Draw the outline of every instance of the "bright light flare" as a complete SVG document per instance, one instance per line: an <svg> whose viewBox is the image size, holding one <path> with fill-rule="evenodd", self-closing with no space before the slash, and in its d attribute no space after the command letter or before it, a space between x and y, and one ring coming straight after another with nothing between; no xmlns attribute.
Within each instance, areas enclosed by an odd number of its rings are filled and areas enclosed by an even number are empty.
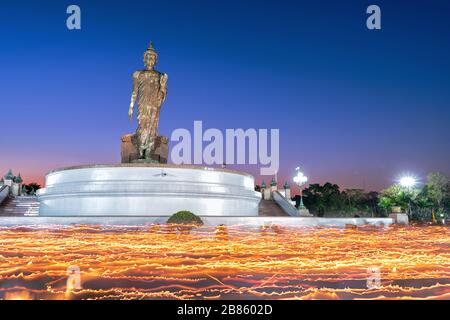
<svg viewBox="0 0 450 320"><path fill-rule="evenodd" d="M417 182L415 178L411 176L405 176L400 179L400 184L401 186L406 188L410 188L415 186Z"/></svg>
<svg viewBox="0 0 450 320"><path fill-rule="evenodd" d="M309 177L305 176L303 172L301 172L299 167L297 167L296 170L296 174L293 178L293 180L297 185L301 186L305 184L308 180L308 178Z"/></svg>

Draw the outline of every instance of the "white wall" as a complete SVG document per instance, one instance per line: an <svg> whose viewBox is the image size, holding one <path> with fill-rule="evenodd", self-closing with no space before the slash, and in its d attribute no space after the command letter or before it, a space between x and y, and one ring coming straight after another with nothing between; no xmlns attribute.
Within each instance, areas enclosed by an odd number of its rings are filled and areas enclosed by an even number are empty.
<svg viewBox="0 0 450 320"><path fill-rule="evenodd" d="M250 175L231 170L189 166L157 165L134 165L89 166L65 169L52 172L46 176L46 187L37 192L40 207L39 214L43 216L169 216L178 211L188 210L200 216L204 215L217 216L257 216L261 193L254 191L254 178Z"/></svg>

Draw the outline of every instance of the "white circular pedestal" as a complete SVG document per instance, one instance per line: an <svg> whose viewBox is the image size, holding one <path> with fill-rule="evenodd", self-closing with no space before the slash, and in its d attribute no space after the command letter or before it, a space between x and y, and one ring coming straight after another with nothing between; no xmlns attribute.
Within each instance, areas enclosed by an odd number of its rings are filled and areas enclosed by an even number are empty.
<svg viewBox="0 0 450 320"><path fill-rule="evenodd" d="M254 191L254 178L250 175L232 170L202 167L152 164L122 164L120 165L99 165L74 167L51 171L46 177L46 187L38 191L38 199L40 203L39 216L169 216L176 212L183 210L188 210L199 216L258 216L258 207L261 197L259 193Z"/></svg>

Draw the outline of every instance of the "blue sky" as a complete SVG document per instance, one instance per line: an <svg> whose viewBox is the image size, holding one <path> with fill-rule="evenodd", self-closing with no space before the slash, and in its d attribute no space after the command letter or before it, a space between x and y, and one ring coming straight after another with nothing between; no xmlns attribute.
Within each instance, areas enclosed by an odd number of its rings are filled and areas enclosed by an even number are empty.
<svg viewBox="0 0 450 320"><path fill-rule="evenodd" d="M444 1L174 1L154 1L18 1L1 4L0 25L1 58L0 63L0 100L2 123L0 170L5 171L11 167L29 180L40 180L49 169L70 165L120 162L120 136L135 130L136 124L128 121L127 114L131 90L131 74L142 67L142 54L151 39L160 55L158 69L169 74L169 94L161 112L160 133L168 136L176 128L193 129L193 120L202 120L205 128L280 128L280 179L287 179L298 165L303 166L313 182L333 181L344 186L378 190L390 184L403 172L411 172L423 179L430 170L450 173L450 58L450 2ZM82 30L70 31L66 28L66 7L71 4L79 4L82 14ZM366 7L371 4L379 5L382 12L382 30L370 31L366 28ZM260 180L257 167L247 166L239 168L254 174Z"/></svg>

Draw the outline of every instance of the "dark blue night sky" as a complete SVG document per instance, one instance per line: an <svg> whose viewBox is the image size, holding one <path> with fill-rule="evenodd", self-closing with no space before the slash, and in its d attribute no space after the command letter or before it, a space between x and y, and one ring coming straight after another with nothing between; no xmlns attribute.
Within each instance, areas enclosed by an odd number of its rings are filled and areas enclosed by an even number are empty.
<svg viewBox="0 0 450 320"><path fill-rule="evenodd" d="M279 128L281 143L279 180L291 176L297 164L303 166L313 182L333 181L344 186L378 190L390 184L403 172L413 173L424 180L429 171L450 172L450 1L444 1L167 1L2 1L0 8L0 99L2 126L0 142L0 170L21 171L26 180L41 180L47 171L56 167L93 163L112 163L120 161L120 136L135 130L136 122L130 123L127 118L131 87L131 74L142 67L142 54L152 39L160 56L158 69L169 74L169 94L161 112L160 133L168 136L176 128L192 129L194 120L203 120L204 128ZM80 5L82 13L82 31L69 31L66 27L66 7L71 4ZM382 30L370 31L366 28L366 7L371 4L380 5L382 12ZM240 168L256 175L260 171L254 165Z"/></svg>

